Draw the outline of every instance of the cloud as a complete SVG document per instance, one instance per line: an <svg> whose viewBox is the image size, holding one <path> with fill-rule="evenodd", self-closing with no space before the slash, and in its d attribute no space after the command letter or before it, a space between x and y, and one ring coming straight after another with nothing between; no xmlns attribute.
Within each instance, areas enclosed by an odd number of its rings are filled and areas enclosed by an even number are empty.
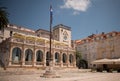
<svg viewBox="0 0 120 81"><path fill-rule="evenodd" d="M65 9L73 9L74 10L73 14L76 15L80 13L80 12L84 12L89 8L90 4L90 0L64 0L64 5L60 6L60 8Z"/></svg>

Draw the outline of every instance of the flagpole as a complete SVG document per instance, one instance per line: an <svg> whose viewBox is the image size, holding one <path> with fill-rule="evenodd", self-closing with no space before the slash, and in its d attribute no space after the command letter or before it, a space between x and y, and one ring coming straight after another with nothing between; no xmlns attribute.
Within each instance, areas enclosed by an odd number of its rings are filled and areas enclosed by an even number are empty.
<svg viewBox="0 0 120 81"><path fill-rule="evenodd" d="M52 60L53 62L51 50L53 49L51 49L52 45L52 6L50 4L50 50L49 48L50 52L49 63L49 68L48 66L45 72L45 74L44 72L42 77L51 78L56 78L61 76L58 75L57 74L53 69L53 64Z"/></svg>
<svg viewBox="0 0 120 81"><path fill-rule="evenodd" d="M52 46L52 6L50 4L50 50L49 48L50 52L49 64L50 66L50 61L52 61L52 52L51 54Z"/></svg>

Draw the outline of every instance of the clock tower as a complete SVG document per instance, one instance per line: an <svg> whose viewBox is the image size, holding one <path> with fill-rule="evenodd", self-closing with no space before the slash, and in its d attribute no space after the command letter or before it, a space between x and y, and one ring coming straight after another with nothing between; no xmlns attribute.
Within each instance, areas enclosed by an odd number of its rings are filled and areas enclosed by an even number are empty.
<svg viewBox="0 0 120 81"><path fill-rule="evenodd" d="M71 47L71 27L66 26L62 24L60 24L54 27L53 28L53 33L54 39L61 42L61 43L65 43L66 44L70 47Z"/></svg>

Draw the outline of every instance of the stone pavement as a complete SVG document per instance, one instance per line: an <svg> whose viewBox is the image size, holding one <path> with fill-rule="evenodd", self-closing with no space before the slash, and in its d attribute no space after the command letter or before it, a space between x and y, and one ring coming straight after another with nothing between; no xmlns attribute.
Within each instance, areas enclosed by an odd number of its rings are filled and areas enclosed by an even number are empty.
<svg viewBox="0 0 120 81"><path fill-rule="evenodd" d="M12 71L8 70L6 71L1 71L0 74L0 81L120 81L120 73L96 73L98 72L94 73L90 72L86 72L78 70L74 71L58 71L58 74L61 75L61 78L48 78L40 77L44 72L44 70L23 70L25 71L16 70Z"/></svg>

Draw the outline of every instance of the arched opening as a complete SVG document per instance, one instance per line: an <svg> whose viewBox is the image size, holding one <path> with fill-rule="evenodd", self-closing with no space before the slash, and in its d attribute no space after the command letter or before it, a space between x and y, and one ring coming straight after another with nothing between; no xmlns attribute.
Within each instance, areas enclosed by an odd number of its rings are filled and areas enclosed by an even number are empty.
<svg viewBox="0 0 120 81"><path fill-rule="evenodd" d="M63 59L63 63L66 63L67 57L65 53L61 56L63 57L62 61Z"/></svg>
<svg viewBox="0 0 120 81"><path fill-rule="evenodd" d="M36 61L38 62L42 62L43 60L43 52L40 50L39 49L36 53Z"/></svg>
<svg viewBox="0 0 120 81"><path fill-rule="evenodd" d="M87 69L88 67L88 62L86 60L82 59L78 61L80 62L79 63L78 68L82 68Z"/></svg>
<svg viewBox="0 0 120 81"><path fill-rule="evenodd" d="M21 58L21 49L17 47L15 47L12 51L12 63L15 64L20 64Z"/></svg>
<svg viewBox="0 0 120 81"><path fill-rule="evenodd" d="M55 54L55 62L58 63L59 61L59 53L57 51Z"/></svg>
<svg viewBox="0 0 120 81"><path fill-rule="evenodd" d="M69 62L72 63L73 63L73 55L71 53L69 56Z"/></svg>
<svg viewBox="0 0 120 81"><path fill-rule="evenodd" d="M46 54L46 66L49 66L50 57L51 57L50 53L48 51Z"/></svg>
<svg viewBox="0 0 120 81"><path fill-rule="evenodd" d="M25 64L30 65L32 64L33 58L33 53L31 49L27 49L25 52Z"/></svg>

